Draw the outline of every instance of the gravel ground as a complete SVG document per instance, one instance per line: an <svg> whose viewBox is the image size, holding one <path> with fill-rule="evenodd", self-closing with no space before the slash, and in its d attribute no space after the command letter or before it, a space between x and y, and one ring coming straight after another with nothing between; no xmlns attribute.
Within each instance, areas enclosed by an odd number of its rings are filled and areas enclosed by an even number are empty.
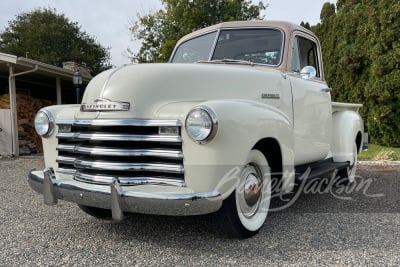
<svg viewBox="0 0 400 267"><path fill-rule="evenodd" d="M358 174L363 178L373 181L367 191L361 190L345 195L350 199L344 200L330 193L304 194L289 208L279 212L270 213L266 223L260 232L255 237L245 240L226 239L219 231L211 215L191 217L172 217L141 215L136 214L128 216L125 220L118 224L105 220L98 220L84 214L73 204L61 201L56 207L45 206L41 196L33 192L27 184L27 173L31 168L43 169L42 159L28 158L11 160L1 159L0 166L0 266L58 266L62 265L93 266L153 266L190 265L213 266L264 266L268 265L303 266L317 265L400 266L400 193L400 164L385 165L364 163L360 164Z"/></svg>

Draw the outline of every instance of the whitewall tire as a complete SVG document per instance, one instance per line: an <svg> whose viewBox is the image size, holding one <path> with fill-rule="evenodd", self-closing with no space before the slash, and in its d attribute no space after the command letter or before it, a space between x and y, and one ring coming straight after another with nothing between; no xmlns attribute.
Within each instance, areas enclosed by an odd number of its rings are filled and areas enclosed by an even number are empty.
<svg viewBox="0 0 400 267"><path fill-rule="evenodd" d="M247 238L256 234L264 224L269 210L271 194L271 174L269 165L264 155L258 150L251 150L248 156L246 163L241 172L238 183L236 184L235 191L225 200L221 209L218 213L219 221L221 228L229 237L238 238Z"/></svg>

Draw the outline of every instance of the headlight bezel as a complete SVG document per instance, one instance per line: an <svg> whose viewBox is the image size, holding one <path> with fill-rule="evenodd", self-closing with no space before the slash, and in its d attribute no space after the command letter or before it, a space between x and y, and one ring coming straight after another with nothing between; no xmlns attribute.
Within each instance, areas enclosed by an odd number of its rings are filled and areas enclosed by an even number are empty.
<svg viewBox="0 0 400 267"><path fill-rule="evenodd" d="M45 138L49 137L53 133L55 126L55 121L50 111L45 108L43 108L38 111L35 116L34 123L36 133L42 137ZM38 129L37 118L39 114L43 114L47 119L47 128L46 132L42 133L39 130L41 129Z"/></svg>
<svg viewBox="0 0 400 267"><path fill-rule="evenodd" d="M207 106L198 106L190 110L187 115L185 121L185 128L186 132L190 139L199 144L205 144L213 140L217 133L218 129L218 119L216 114L214 110ZM205 112L209 119L211 124L211 128L207 136L203 138L199 139L197 139L193 136L191 135L189 130L188 129L188 120L191 114L195 113L193 112Z"/></svg>

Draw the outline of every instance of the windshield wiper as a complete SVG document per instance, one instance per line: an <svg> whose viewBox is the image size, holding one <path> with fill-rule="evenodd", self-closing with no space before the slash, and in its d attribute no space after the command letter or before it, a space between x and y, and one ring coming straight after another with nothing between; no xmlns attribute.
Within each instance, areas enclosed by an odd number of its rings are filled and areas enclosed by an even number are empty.
<svg viewBox="0 0 400 267"><path fill-rule="evenodd" d="M240 64L249 65L253 66L254 64L254 63L250 61L242 60L232 59L226 58L224 59L218 59L207 61L197 61L197 63L208 63L225 64Z"/></svg>

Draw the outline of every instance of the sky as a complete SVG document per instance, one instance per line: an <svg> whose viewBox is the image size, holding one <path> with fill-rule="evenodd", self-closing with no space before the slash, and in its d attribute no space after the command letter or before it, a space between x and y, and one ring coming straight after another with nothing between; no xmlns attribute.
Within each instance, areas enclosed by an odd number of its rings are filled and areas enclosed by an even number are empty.
<svg viewBox="0 0 400 267"><path fill-rule="evenodd" d="M58 13L63 13L71 22L78 22L82 30L94 37L102 46L111 48L111 64L117 67L131 62L130 61L125 51L129 48L136 53L140 47L140 42L132 40L129 28L137 18L138 14L146 14L157 11L162 7L160 0L54 0L16 0L8 1L2 0L0 3L0 31L4 31L7 26L9 21L14 19L17 14L31 11L36 8L55 8ZM261 14L268 20L283 20L293 22L298 24L302 21L308 22L312 25L318 24L321 8L325 2L330 2L335 3L335 1L329 0L264 0L263 2L269 4L268 8ZM258 0L253 0L254 3L258 3Z"/></svg>

